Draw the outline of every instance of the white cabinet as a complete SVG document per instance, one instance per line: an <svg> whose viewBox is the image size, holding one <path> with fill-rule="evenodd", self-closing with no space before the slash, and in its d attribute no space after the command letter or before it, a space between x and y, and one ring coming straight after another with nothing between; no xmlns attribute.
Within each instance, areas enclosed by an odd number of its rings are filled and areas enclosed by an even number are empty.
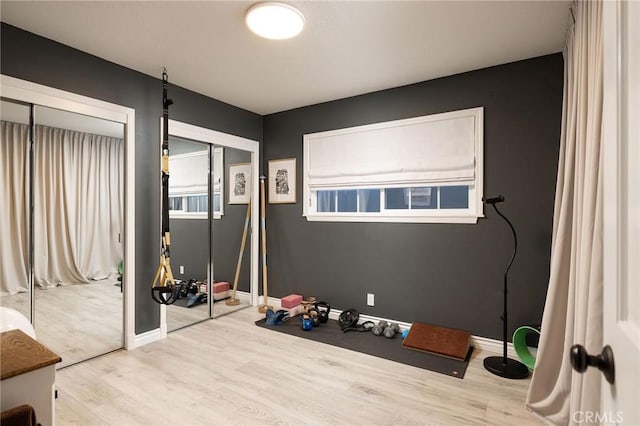
<svg viewBox="0 0 640 426"><path fill-rule="evenodd" d="M44 426L53 426L55 422L55 392L54 388L55 376L55 364L61 361L60 357L30 337L20 330L10 330L0 334L0 374L1 378L0 387L1 411L7 410L25 404L32 406L35 410L37 422Z"/></svg>

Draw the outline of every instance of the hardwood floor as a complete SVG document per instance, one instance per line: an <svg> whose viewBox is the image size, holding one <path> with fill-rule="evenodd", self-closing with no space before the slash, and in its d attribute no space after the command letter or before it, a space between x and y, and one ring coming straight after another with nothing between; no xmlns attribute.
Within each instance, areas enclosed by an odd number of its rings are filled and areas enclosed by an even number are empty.
<svg viewBox="0 0 640 426"><path fill-rule="evenodd" d="M38 341L52 350L62 357L62 362L58 364L58 368L70 365L123 347L122 329L123 325L123 298L117 280L113 278L99 281L92 281L88 284L65 285L44 290L37 287L35 293L34 327ZM17 310L28 317L29 307L29 293L20 293L15 295L0 297L0 304Z"/></svg>
<svg viewBox="0 0 640 426"><path fill-rule="evenodd" d="M171 332L198 322L208 318L208 305L205 303L188 308L175 305L175 304L167 306L166 317L168 331ZM212 317L217 318L239 310L244 309L249 307L249 295L244 296L239 298L241 304L233 306L226 305L224 299L216 301L213 305Z"/></svg>
<svg viewBox="0 0 640 426"><path fill-rule="evenodd" d="M114 278L82 284L60 286L44 290L36 286L35 301L34 324L37 337L40 342L62 357L62 362L56 366L61 368L123 347L122 329L123 325L123 300L118 281ZM204 304L189 308L172 305L167 307L167 317L168 331L172 331L206 319L208 315L208 306ZM20 293L15 295L0 297L0 305L15 309L29 317L29 293ZM236 306L228 306L223 299L214 303L213 316L215 318L249 307L249 294L237 294L241 303Z"/></svg>
<svg viewBox="0 0 640 426"><path fill-rule="evenodd" d="M254 307L170 333L167 339L129 351L119 351L57 371L56 421L58 425L252 425L275 424L310 425L402 425L417 424L440 425L540 425L539 421L523 407L529 380L512 381L495 376L485 371L481 361L487 353L475 352L463 380L351 351L259 328L252 323L263 316Z"/></svg>

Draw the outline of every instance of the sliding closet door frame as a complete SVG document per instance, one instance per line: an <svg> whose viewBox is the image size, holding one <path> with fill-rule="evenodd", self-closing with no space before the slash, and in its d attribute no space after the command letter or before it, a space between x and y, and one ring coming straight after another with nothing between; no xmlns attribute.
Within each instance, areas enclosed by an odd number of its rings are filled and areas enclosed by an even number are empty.
<svg viewBox="0 0 640 426"><path fill-rule="evenodd" d="M135 324L135 148L135 109L118 105L53 88L4 75L0 75L0 84L2 97L42 106L95 117L124 124L125 140L124 200L125 204L124 221L124 241L123 245L125 270L123 275L124 293L123 344L125 349L130 350L140 345L136 343Z"/></svg>
<svg viewBox="0 0 640 426"><path fill-rule="evenodd" d="M259 142L178 121L169 119L169 135L199 142L204 142L217 147L232 148L249 152L251 156L252 178L252 188L258 188L259 176ZM258 303L258 232L251 232L250 257L250 304L255 307ZM258 191L254 190L251 193L251 230L258 230L259 204ZM166 306L161 305L161 338L167 337ZM160 128L162 129L163 121L160 117Z"/></svg>

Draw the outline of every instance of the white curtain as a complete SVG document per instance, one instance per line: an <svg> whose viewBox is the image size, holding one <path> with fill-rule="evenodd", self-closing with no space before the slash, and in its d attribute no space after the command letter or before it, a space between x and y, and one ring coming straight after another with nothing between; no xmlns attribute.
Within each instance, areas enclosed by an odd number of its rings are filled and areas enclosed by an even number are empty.
<svg viewBox="0 0 640 426"><path fill-rule="evenodd" d="M28 291L29 256L28 252L29 242L28 234L29 226L29 147L28 143L29 129L27 125L2 121L0 131L0 202L2 206L2 212L0 216L0 288L1 294L12 294Z"/></svg>
<svg viewBox="0 0 640 426"><path fill-rule="evenodd" d="M532 380L527 398L526 406L551 424L575 424L584 419L575 413L591 411L597 412L600 405L601 373L593 368L582 374L575 373L570 366L569 351L573 344L583 344L589 353L598 354L602 348L602 290L603 286L602 263L602 215L601 140L603 65L602 36L602 3L598 1L579 1L572 4L572 18L568 32L565 56L565 76L561 144L555 204L550 280L543 318L540 344Z"/></svg>
<svg viewBox="0 0 640 426"><path fill-rule="evenodd" d="M123 225L123 160L122 139L90 134L44 126L35 126L34 145L34 256L33 267L35 283L44 288L65 284L85 283L92 279L103 279L116 272L118 263L122 257L121 232ZM15 175L3 189L3 201L11 210L28 212L28 197L13 198L5 194L28 192L28 173L21 179L16 178L28 163L28 142L26 137L20 140L14 137L19 125L2 122L2 138L11 131L13 139L4 141L2 154L3 174ZM2 292L11 294L22 290L11 283L20 269L25 277L28 269L28 247L25 229L16 226L16 238L2 242ZM13 267L5 261L5 253L12 253L6 259L23 259L22 263ZM4 229L6 220L8 227L14 226L15 219L9 218L2 220ZM11 153L4 145L15 146ZM23 221L29 221L26 212ZM24 148L16 148L20 144L24 144Z"/></svg>

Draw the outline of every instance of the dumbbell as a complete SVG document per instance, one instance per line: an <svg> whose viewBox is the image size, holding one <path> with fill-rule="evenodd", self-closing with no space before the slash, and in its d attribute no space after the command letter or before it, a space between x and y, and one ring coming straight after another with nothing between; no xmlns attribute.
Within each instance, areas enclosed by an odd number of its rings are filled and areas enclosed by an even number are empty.
<svg viewBox="0 0 640 426"><path fill-rule="evenodd" d="M383 320L382 319L379 323L372 328L372 333L377 336L378 336L382 335L384 331L388 326L388 325L387 321Z"/></svg>
<svg viewBox="0 0 640 426"><path fill-rule="evenodd" d="M384 336L388 338L394 338L397 333L399 332L400 328L398 324L396 324L392 323L385 328L383 332Z"/></svg>

